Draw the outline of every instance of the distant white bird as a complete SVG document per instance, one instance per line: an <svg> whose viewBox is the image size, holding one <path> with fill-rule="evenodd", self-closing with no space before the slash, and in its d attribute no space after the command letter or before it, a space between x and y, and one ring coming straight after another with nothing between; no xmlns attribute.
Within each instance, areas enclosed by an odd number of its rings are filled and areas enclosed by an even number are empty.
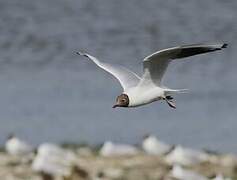
<svg viewBox="0 0 237 180"><path fill-rule="evenodd" d="M176 108L175 104L171 95L178 92L182 92L185 90L179 89L172 89L162 86L162 78L167 68L169 63L174 60L191 56L204 53L220 50L227 47L227 44L198 44L182 46L175 47L158 51L150 55L143 60L143 66L144 72L142 78L133 72L121 66L116 66L101 62L97 59L89 54L78 52L79 55L83 55L91 60L101 68L110 73L116 78L117 78L124 90L122 94L117 97L116 104L112 107L135 107L147 104L159 100L165 100L171 108Z"/></svg>
<svg viewBox="0 0 237 180"><path fill-rule="evenodd" d="M7 152L8 153L12 155L28 155L32 153L33 151L33 147L31 145L24 141L13 135L10 135L8 138L7 142L6 140L5 148Z"/></svg>
<svg viewBox="0 0 237 180"><path fill-rule="evenodd" d="M173 165L176 164L177 164L181 165L186 166L194 165L205 161L208 161L209 157L206 153L199 151L187 148L185 148L181 146L178 146L174 148L174 150L169 153L165 158L166 162Z"/></svg>
<svg viewBox="0 0 237 180"><path fill-rule="evenodd" d="M43 172L43 173L51 175L55 177L66 176L70 175L72 166L74 165L74 160L75 162L76 157L74 153L68 150L66 150L58 146L53 144L52 144L47 143L40 145L37 152L37 155L34 160L32 164L32 169L37 172Z"/></svg>
<svg viewBox="0 0 237 180"><path fill-rule="evenodd" d="M105 142L100 151L100 154L103 156L112 156L129 155L134 155L138 153L139 152L137 148L131 145L123 144L116 144L109 141L107 142Z"/></svg>
<svg viewBox="0 0 237 180"><path fill-rule="evenodd" d="M49 143L44 143L40 145L37 150L37 155L43 156L52 155L56 158L61 159L63 155L63 159L68 161L72 161L75 160L75 155L72 151L68 150L62 148L57 145Z"/></svg>
<svg viewBox="0 0 237 180"><path fill-rule="evenodd" d="M174 165L176 166L173 166L173 168L170 173L171 177L172 177L178 180L207 180L209 179L204 176L193 171L185 169L178 165Z"/></svg>
<svg viewBox="0 0 237 180"><path fill-rule="evenodd" d="M169 152L172 148L172 146L158 140L155 136L149 135L147 137L146 135L142 143L142 147L144 151L148 154L153 155L163 155Z"/></svg>

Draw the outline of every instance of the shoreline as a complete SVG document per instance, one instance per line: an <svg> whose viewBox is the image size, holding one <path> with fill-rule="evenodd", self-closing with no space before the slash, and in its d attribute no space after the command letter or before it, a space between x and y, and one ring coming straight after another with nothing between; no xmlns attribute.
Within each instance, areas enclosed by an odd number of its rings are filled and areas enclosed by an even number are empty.
<svg viewBox="0 0 237 180"><path fill-rule="evenodd" d="M162 179L167 180L178 179L172 177L173 170L175 165L170 164L166 162L166 155L149 155L141 150L136 154L132 155L114 155L106 157L101 155L99 152L100 146L92 148L84 144L84 145L65 143L61 146L63 150L74 154L73 159L73 163L67 167L70 173L69 177L55 177L59 179L75 180L80 179L97 180L101 179L130 180L136 179L137 180L149 180ZM179 166L186 170L198 174L208 179L213 179L219 175L233 179L237 179L237 156L230 154L211 152L204 152L208 154L208 159L202 162L186 166ZM31 156L19 156L11 155L1 150L0 155L0 179L9 179L10 176L15 180L21 180L26 179L35 180L44 179L41 173L32 170L32 163L36 157L36 154L31 154Z"/></svg>

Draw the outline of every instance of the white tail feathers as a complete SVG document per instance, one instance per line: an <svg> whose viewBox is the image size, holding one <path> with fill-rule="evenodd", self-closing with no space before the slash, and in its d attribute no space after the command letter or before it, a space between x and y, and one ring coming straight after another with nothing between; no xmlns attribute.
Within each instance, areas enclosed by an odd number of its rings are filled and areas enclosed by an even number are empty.
<svg viewBox="0 0 237 180"><path fill-rule="evenodd" d="M189 91L189 89L164 89L166 93L188 93Z"/></svg>

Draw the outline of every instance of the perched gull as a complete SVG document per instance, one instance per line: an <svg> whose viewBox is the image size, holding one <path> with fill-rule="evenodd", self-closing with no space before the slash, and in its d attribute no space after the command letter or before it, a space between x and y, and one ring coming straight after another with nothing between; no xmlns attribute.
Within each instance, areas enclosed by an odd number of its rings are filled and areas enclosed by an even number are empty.
<svg viewBox="0 0 237 180"><path fill-rule="evenodd" d="M171 177L172 177L178 180L208 180L208 178L206 178L206 177L191 170L185 169L178 165L174 165L176 166L173 166L173 168L170 173Z"/></svg>
<svg viewBox="0 0 237 180"><path fill-rule="evenodd" d="M100 151L100 154L103 156L113 156L130 155L134 155L138 153L139 152L137 148L131 145L125 144L116 144L109 141L108 141L106 142L105 142Z"/></svg>
<svg viewBox="0 0 237 180"><path fill-rule="evenodd" d="M207 161L209 160L209 156L205 153L203 152L191 149L182 147L183 146L179 146L175 147L173 151L172 151L167 155L165 159L167 163L172 164L172 165L177 164L185 166L188 166L198 164L202 162Z"/></svg>
<svg viewBox="0 0 237 180"><path fill-rule="evenodd" d="M12 155L28 155L32 153L33 151L33 147L31 145L24 141L20 139L13 135L9 135L8 139L5 145L5 148L7 152L8 153Z"/></svg>
<svg viewBox="0 0 237 180"><path fill-rule="evenodd" d="M148 136L145 136L143 141L142 143L142 147L144 151L148 154L153 155L164 155L172 150L173 146L167 144L158 140L155 136L150 135L146 135Z"/></svg>
<svg viewBox="0 0 237 180"><path fill-rule="evenodd" d="M40 145L37 151L37 154L32 164L32 168L35 172L39 172L50 175L56 177L69 176L72 168L76 159L76 155L72 152L68 150L66 150L56 145L48 143L43 143L45 144Z"/></svg>
<svg viewBox="0 0 237 180"><path fill-rule="evenodd" d="M185 91L184 89L172 89L162 86L162 78L167 68L169 63L174 60L191 56L199 54L220 50L227 47L228 44L218 43L216 44L199 44L180 46L166 49L158 51L146 57L143 61L143 68L144 72L142 76L140 77L133 72L121 66L109 65L111 64L101 62L96 58L86 53L77 52L77 54L85 56L91 60L101 68L110 73L116 78L117 78L124 90L122 94L117 97L116 104L112 107L135 107L147 104L159 100L165 100L171 108L176 108L175 104L173 100L172 94Z"/></svg>

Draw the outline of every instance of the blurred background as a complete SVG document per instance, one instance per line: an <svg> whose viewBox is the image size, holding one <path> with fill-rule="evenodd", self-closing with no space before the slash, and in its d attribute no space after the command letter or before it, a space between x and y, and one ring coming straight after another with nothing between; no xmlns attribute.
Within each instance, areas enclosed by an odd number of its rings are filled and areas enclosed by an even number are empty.
<svg viewBox="0 0 237 180"><path fill-rule="evenodd" d="M152 0L148 1L124 0L42 0L38 1L26 0L14 0L8 1L0 0L0 136L0 143L3 144L7 135L11 132L36 144L47 141L54 142L86 142L92 144L97 144L107 140L128 143L136 143L141 141L143 135L149 133L155 134L161 139L171 144L180 144L195 148L206 148L223 152L237 152L236 136L237 118L237 110L236 106L237 98L236 68L237 28L237 2L233 0L224 1L220 0L194 0L172 1ZM126 66L136 72L142 73L142 58L160 49L185 44L201 43L202 42L224 42L229 43L229 47L223 51L197 56L171 64L163 82L172 88L189 88L191 93L176 95L177 110L173 110L164 102L157 102L139 108L127 109L120 108L112 109L116 97L122 90L118 82L110 75L97 67L91 62L86 59L75 54L77 50L83 50L97 57L101 60Z"/></svg>

